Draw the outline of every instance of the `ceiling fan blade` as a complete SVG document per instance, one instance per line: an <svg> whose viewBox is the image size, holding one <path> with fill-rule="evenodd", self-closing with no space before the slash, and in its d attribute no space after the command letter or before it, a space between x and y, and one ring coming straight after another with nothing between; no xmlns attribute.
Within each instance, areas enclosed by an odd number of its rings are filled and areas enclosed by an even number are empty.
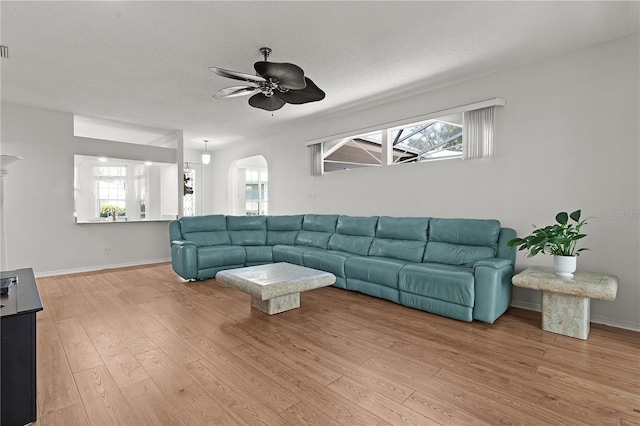
<svg viewBox="0 0 640 426"><path fill-rule="evenodd" d="M225 88L218 91L213 97L217 99L224 98L229 98L243 96L252 94L259 90L256 86L252 85L247 86L234 86Z"/></svg>
<svg viewBox="0 0 640 426"><path fill-rule="evenodd" d="M268 97L262 93L258 93L249 98L249 103L251 106L269 111L273 111L281 108L286 102L280 98L276 95Z"/></svg>
<svg viewBox="0 0 640 426"><path fill-rule="evenodd" d="M278 96L282 98L286 102L292 104L303 104L305 103L319 101L325 98L325 93L315 85L311 79L305 77L306 83L306 87L301 90L291 90L282 93L278 93Z"/></svg>
<svg viewBox="0 0 640 426"><path fill-rule="evenodd" d="M279 63L260 61L253 64L256 72L267 79L272 78L278 80L278 85L281 87L292 90L299 90L304 89L306 85L305 81L304 72L301 68L296 65L288 63Z"/></svg>
<svg viewBox="0 0 640 426"><path fill-rule="evenodd" d="M224 69L215 67L209 67L210 71L214 72L214 73L223 77L244 81L256 84L266 82L266 79L260 76L243 73Z"/></svg>

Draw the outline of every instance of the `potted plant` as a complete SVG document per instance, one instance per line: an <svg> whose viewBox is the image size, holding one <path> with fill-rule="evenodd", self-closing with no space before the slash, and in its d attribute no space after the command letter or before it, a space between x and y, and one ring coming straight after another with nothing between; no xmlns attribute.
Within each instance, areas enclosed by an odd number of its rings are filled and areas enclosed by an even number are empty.
<svg viewBox="0 0 640 426"><path fill-rule="evenodd" d="M583 251L589 249L585 248L576 249L576 243L587 235L580 232L587 219L580 220L581 210L577 210L569 214L566 212L559 212L555 218L557 223L543 228L536 229L529 235L523 238L514 238L507 243L508 247L518 246L520 250L524 250L528 251L527 257L532 257L540 253L554 255L554 270L557 275L571 277L576 269L576 258ZM574 222L570 224L570 220Z"/></svg>

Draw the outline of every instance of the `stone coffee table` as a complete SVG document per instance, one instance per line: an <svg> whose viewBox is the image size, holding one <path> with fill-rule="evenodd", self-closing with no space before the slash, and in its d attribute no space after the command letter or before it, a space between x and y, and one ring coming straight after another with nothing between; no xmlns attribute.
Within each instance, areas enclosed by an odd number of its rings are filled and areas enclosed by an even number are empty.
<svg viewBox="0 0 640 426"><path fill-rule="evenodd" d="M515 286L542 291L542 330L586 340L590 330L590 298L608 301L615 301L618 285L618 277L601 273L577 272L571 277L556 276L552 268L536 266L526 269L512 278L512 282Z"/></svg>
<svg viewBox="0 0 640 426"><path fill-rule="evenodd" d="M220 282L251 295L251 306L267 314L272 315L300 307L300 292L314 289L331 285L336 282L336 278L333 274L309 268L287 263L276 263L221 271L216 274L215 279Z"/></svg>

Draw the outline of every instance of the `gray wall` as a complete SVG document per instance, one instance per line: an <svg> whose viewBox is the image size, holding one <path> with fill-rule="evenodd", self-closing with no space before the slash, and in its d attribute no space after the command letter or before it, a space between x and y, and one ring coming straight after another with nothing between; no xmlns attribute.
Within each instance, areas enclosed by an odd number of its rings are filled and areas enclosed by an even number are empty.
<svg viewBox="0 0 640 426"><path fill-rule="evenodd" d="M176 151L171 149L83 138L73 137L73 115L69 114L2 103L1 154L23 156L24 160L12 164L5 179L5 212L7 232L7 248L8 264L11 269L32 267L37 275L43 275L163 261L170 258L168 222L85 224L74 224L73 195L74 154L166 162L175 162ZM108 254L103 254L106 246Z"/></svg>
<svg viewBox="0 0 640 426"><path fill-rule="evenodd" d="M237 159L260 154L267 159L270 184L270 214L287 214L308 212L359 215L392 215L485 218L495 218L524 235L532 230L531 224L549 225L558 211L579 209L592 218L583 230L589 233L583 244L592 249L578 258L578 269L616 274L621 281L616 302L592 301L592 320L640 330L639 209L640 178L639 173L639 48L638 35L563 56L421 93L358 110L346 111L276 136L215 152L209 169L210 197L205 212L228 213L228 173L231 163ZM507 106L497 109L496 130L496 153L494 158L471 161L448 161L336 172L320 177L310 177L305 141L495 97L505 97ZM513 305L539 309L540 292L515 288ZM519 256L517 270L536 264L551 266L551 257L540 256L530 259Z"/></svg>

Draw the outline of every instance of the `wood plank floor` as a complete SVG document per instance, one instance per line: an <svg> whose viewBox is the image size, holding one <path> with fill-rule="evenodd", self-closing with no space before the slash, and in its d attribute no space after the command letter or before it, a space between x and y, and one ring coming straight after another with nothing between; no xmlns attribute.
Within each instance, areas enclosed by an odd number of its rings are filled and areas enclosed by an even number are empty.
<svg viewBox="0 0 640 426"><path fill-rule="evenodd" d="M180 280L166 264L37 279L45 310L38 314L38 424L45 425L198 425L202 424L331 425L439 425L478 424L625 425L640 424L640 333L593 324L589 339L584 341L540 331L540 313L512 308L494 324L466 323L425 313L371 297L331 287L314 290L301 294L301 308L270 317L250 308L250 296L211 280L193 283Z"/></svg>

